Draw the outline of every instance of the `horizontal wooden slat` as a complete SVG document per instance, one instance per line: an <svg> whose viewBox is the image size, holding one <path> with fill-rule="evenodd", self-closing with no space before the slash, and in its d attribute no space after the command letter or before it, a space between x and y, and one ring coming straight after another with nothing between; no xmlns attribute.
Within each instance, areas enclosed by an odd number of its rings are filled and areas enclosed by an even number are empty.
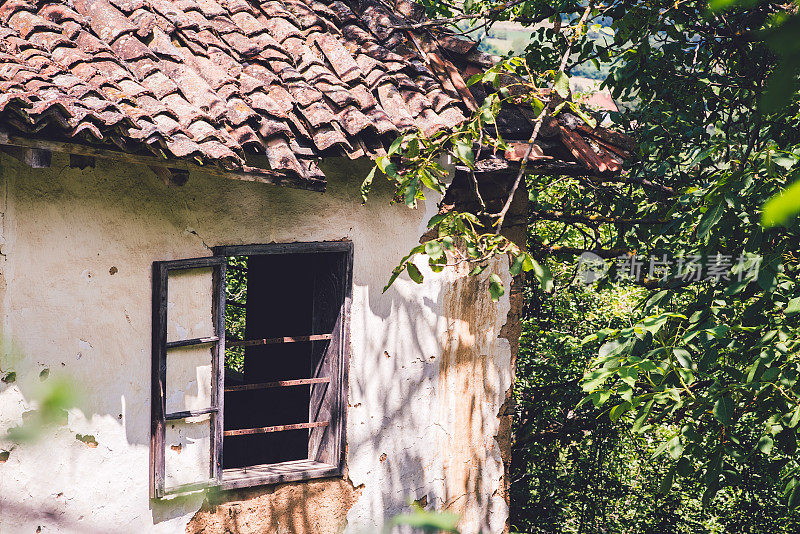
<svg viewBox="0 0 800 534"><path fill-rule="evenodd" d="M175 260L154 262L154 265L161 265L169 271L185 270L192 269L203 269L220 268L226 265L226 259L215 256L207 256L209 257L190 258Z"/></svg>
<svg viewBox="0 0 800 534"><path fill-rule="evenodd" d="M252 428L232 430L224 431L224 436L235 436L257 434L295 430L309 429L312 428L325 427L329 425L330 421L323 421L319 422L305 423L275 426Z"/></svg>
<svg viewBox="0 0 800 534"><path fill-rule="evenodd" d="M231 468L223 470L221 489L234 489L258 485L271 484L315 478L340 475L342 470L336 466L306 459L302 460L284 462L273 464L264 464L238 468Z"/></svg>
<svg viewBox="0 0 800 534"><path fill-rule="evenodd" d="M248 340L229 340L226 347L252 346L289 343L314 341L329 340L332 338L332 334L321 334L317 335L286 337Z"/></svg>
<svg viewBox="0 0 800 534"><path fill-rule="evenodd" d="M219 341L219 337L215 336L208 336L210 337L197 338L167 342L166 346L168 349L173 348L189 346L212 343L215 343Z"/></svg>
<svg viewBox="0 0 800 534"><path fill-rule="evenodd" d="M165 488L165 494L171 495L172 494L181 494L200 491L219 485L219 482L215 479L208 479L203 481L185 484L173 487L169 487Z"/></svg>
<svg viewBox="0 0 800 534"><path fill-rule="evenodd" d="M215 255L224 256L240 256L274 254L292 254L309 253L332 252L350 252L353 248L352 242L348 241L328 241L324 242L303 242L239 245L218 246L212 248Z"/></svg>
<svg viewBox="0 0 800 534"><path fill-rule="evenodd" d="M190 410L170 413L166 414L165 419L168 420L177 420L200 416L218 412L218 408L212 407L199 410Z"/></svg>
<svg viewBox="0 0 800 534"><path fill-rule="evenodd" d="M331 382L329 377L317 378L304 379L288 380L251 384L225 387L225 392L245 391L278 387L283 387L308 385Z"/></svg>

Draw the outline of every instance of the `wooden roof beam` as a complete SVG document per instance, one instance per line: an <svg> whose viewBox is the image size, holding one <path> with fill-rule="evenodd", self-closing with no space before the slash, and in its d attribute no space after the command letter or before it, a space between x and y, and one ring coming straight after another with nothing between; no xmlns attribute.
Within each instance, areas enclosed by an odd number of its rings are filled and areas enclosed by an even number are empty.
<svg viewBox="0 0 800 534"><path fill-rule="evenodd" d="M129 163L178 170L200 172L226 178L263 183L319 192L324 192L327 182L323 180L303 177L279 171L246 166L236 170L227 170L215 165L200 165L181 159L135 154L82 144L21 137L10 133L6 130L0 128L0 144L5 152L6 148L19 149L33 149L41 151L57 152L97 158L118 160Z"/></svg>
<svg viewBox="0 0 800 534"><path fill-rule="evenodd" d="M21 162L32 168L50 168L52 157L52 152L46 149L15 146L1 146L2 151Z"/></svg>

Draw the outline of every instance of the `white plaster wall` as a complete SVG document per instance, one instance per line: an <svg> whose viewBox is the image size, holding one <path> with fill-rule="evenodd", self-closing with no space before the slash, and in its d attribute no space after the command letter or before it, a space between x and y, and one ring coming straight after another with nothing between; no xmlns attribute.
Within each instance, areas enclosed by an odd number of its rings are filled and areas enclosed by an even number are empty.
<svg viewBox="0 0 800 534"><path fill-rule="evenodd" d="M329 191L321 194L192 174L185 187L166 187L147 168L97 161L97 170L70 169L65 158L56 156L51 169L31 170L6 157L0 158L0 311L3 331L0 369L18 373L15 384L0 384L0 431L19 424L25 411L34 407L38 389L63 379L69 381L79 395L65 425L46 431L37 441L16 446L0 469L0 533L35 532L181 532L203 502L200 493L157 503L148 499L151 294L150 276L152 261L207 256L214 245L348 239L355 243L348 425L348 475L353 484L365 486L348 516L348 532L377 532L387 518L407 510L409 501L427 496L429 503L464 513L463 532L501 532L507 511L499 490L502 467L496 442L497 414L511 379L509 345L496 337L510 307L506 296L479 323L465 326L463 318L450 319L454 304L474 297L453 291L454 273L428 274L422 287L402 276L386 294L380 293L397 261L418 242L426 220L424 209L411 211L404 206L389 206L389 188L378 185L367 206L359 206L358 185L368 169L340 161L329 164ZM478 419L460 420L457 409L448 408L460 395L458 376L440 371L456 340L464 345L472 335L484 388ZM448 465L449 450L462 445L459 455L482 447L474 483L465 496L453 495L453 466ZM200 368L195 387L181 402L199 403L205 374ZM96 448L77 440L76 433L96 436ZM180 326L202 329L202 318ZM50 376L42 382L40 372L48 368Z"/></svg>

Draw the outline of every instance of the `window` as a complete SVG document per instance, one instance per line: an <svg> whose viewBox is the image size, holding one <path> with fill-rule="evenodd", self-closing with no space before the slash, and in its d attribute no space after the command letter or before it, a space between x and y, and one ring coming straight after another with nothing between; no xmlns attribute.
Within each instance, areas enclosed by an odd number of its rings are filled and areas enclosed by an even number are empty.
<svg viewBox="0 0 800 534"><path fill-rule="evenodd" d="M151 476L153 498L213 485L228 489L343 474L346 406L349 310L353 247L348 241L217 247L213 257L153 263L153 339Z"/></svg>

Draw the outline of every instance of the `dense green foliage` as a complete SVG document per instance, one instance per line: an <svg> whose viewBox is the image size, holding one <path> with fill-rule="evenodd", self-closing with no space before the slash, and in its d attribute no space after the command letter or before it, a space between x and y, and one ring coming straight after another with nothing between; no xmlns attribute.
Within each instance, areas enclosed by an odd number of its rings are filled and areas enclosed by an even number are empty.
<svg viewBox="0 0 800 534"><path fill-rule="evenodd" d="M795 508L800 504L800 465L796 458L800 410L800 363L798 262L800 185L781 192L800 176L800 116L797 103L797 75L800 70L798 6L767 2L718 1L711 11L706 1L624 0L603 4L528 1L494 2L476 0L456 5L431 1L429 13L482 29L501 19L532 25L533 37L522 58L502 64L536 86L548 81L561 95L570 70L612 65L604 84L621 107L612 117L614 127L636 136L637 152L620 177L532 177L528 182L531 204L530 259L500 243L464 258L479 265L488 253L509 253L519 272L533 269L540 283L533 291L519 370L517 448L514 485L516 527L526 531L617 532L646 531L796 532ZM465 128L436 140L399 141L393 150L406 160L386 159L377 165L397 184L400 197L412 206L427 184L420 177L435 153L446 151L470 167L474 142L502 145L502 139L483 136L504 97L494 94ZM586 249L609 260L608 277L584 289L571 285L575 255ZM590 122L583 110L542 106L533 92L527 102L542 116L568 112ZM609 40L589 39L587 28L608 28ZM558 274L553 294L543 265L549 262ZM455 244L462 229L450 227L443 235ZM641 271L626 281L622 276L637 260ZM496 226L503 224L502 214L482 214ZM476 83L496 81L491 72ZM476 214L456 214L465 221ZM411 255L426 256L424 247Z"/></svg>
<svg viewBox="0 0 800 534"><path fill-rule="evenodd" d="M615 287L599 292L592 287L570 282L573 272L571 266L553 263L557 290L554 294L531 292L524 325L515 392L517 407L515 447L512 466L512 524L515 531L528 533L627 532L657 533L668 532L694 533L699 532L796 532L800 527L800 514L788 508L772 485L764 483L757 466L747 469L744 484L737 488L725 488L707 507L702 504L703 485L691 480L680 480L668 494L662 491L661 484L672 466L669 457L651 458L661 441L679 427L669 423L646 435L633 434L623 421L612 422L603 411L590 404L575 409L584 395L579 380L597 352L582 342L584 337L603 328L623 328L630 325L630 318L646 290L633 287Z"/></svg>
<svg viewBox="0 0 800 534"><path fill-rule="evenodd" d="M755 475L764 486L780 485L790 506L800 503L795 453L797 424L800 417L795 307L800 301L800 287L796 286L798 236L796 224L786 228L765 230L759 225L761 206L784 186L800 155L794 102L772 105L773 114L759 104L778 61L772 50L756 35L783 8L768 4L724 14L709 14L704 3L664 4L662 11L631 3L606 12L614 20L615 40L610 52L625 60L607 82L614 96L629 103L629 111L615 119L637 133L641 153L628 172L631 177L669 187L675 193L650 187L609 192L606 200L590 197L580 210L660 223L616 224L607 239L601 231L597 248L623 248L648 258L699 258L705 269L699 281L676 260L661 280L650 274L648 298L630 315L631 326L605 329L585 341L598 352L582 388L594 405L606 410L611 420L627 422L634 432L652 436L669 429L654 455L669 457L670 468L661 480L660 489L668 492L675 480L704 487L702 503L708 507L722 488L744 489ZM733 265L719 277L708 276L721 257Z"/></svg>
<svg viewBox="0 0 800 534"><path fill-rule="evenodd" d="M227 258L226 283L226 308L225 312L226 334L231 340L246 340L245 330L246 322L247 284L247 272L248 264L246 256L235 256ZM225 364L227 372L234 371L240 373L244 373L244 346L234 347L227 346L225 352Z"/></svg>

